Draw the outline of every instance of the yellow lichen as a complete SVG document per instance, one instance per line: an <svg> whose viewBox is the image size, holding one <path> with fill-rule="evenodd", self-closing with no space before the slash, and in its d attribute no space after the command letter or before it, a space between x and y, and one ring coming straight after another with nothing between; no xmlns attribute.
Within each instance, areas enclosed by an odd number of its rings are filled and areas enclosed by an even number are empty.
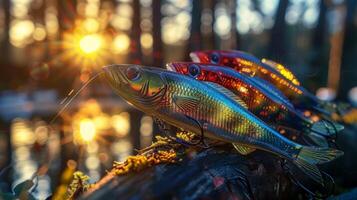
<svg viewBox="0 0 357 200"><path fill-rule="evenodd" d="M67 198L69 200L74 199L87 190L93 185L88 183L90 177L79 171L75 171L73 175L73 179L69 186L68 185Z"/></svg>
<svg viewBox="0 0 357 200"><path fill-rule="evenodd" d="M112 172L117 175L121 175L126 174L132 172L137 172L149 167L160 164L170 163L174 163L178 160L177 149L183 146L178 143L176 143L173 139L168 137L156 136L156 141L150 146L140 151L140 154L135 156L129 156L126 161L122 162L114 162ZM187 142L192 142L196 136L192 133L180 132L176 134L176 137Z"/></svg>
<svg viewBox="0 0 357 200"><path fill-rule="evenodd" d="M124 162L120 162L114 161L112 169L110 173L112 173L117 176L127 174L133 172L137 172L145 169L159 164L163 164L174 163L180 160L178 152L182 149L183 150L188 150L181 144L176 142L173 137L168 137L156 136L156 141L150 146L144 149L140 150L138 155L133 156L129 156ZM89 177L81 172L75 172L73 175L73 179L70 185L69 185L67 194L68 198L66 199L74 199L85 191L89 189L92 185L88 183ZM182 132L178 132L175 137L188 143L192 143L196 140L197 142L196 136L192 133ZM188 151L181 151L186 153Z"/></svg>
<svg viewBox="0 0 357 200"><path fill-rule="evenodd" d="M168 163L174 163L176 160L176 156L177 158L176 152L172 149L168 150L162 150L145 155L143 155L129 156L126 161L122 162L114 162L113 168L112 172L113 172L117 175L121 175L126 174L132 172L137 172L149 167L159 164Z"/></svg>

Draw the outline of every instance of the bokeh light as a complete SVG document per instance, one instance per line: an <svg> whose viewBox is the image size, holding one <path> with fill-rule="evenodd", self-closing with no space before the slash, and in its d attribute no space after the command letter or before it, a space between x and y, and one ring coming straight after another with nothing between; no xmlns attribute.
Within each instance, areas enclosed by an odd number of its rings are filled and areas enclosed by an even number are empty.
<svg viewBox="0 0 357 200"><path fill-rule="evenodd" d="M119 137L123 137L127 135L129 133L130 129L130 116L128 112L123 112L118 115L113 115L111 119L111 122L113 127L116 131L116 132Z"/></svg>
<svg viewBox="0 0 357 200"><path fill-rule="evenodd" d="M352 104L352 105L357 106L357 86L356 86L352 88L351 88L349 92L348 93L348 97L349 99Z"/></svg>
<svg viewBox="0 0 357 200"><path fill-rule="evenodd" d="M80 135L82 139L86 142L92 141L95 137L96 133L95 125L93 121L85 118L80 121Z"/></svg>
<svg viewBox="0 0 357 200"><path fill-rule="evenodd" d="M125 34L119 34L114 38L113 45L113 49L114 53L118 54L122 54L127 52L129 50L130 42L130 38Z"/></svg>
<svg viewBox="0 0 357 200"><path fill-rule="evenodd" d="M148 146L152 143L153 133L153 122L154 124L152 117L148 116L143 116L141 120L140 133L140 144L141 148L144 148Z"/></svg>
<svg viewBox="0 0 357 200"><path fill-rule="evenodd" d="M38 25L35 29L33 35L33 39L37 41L41 41L45 39L46 37L46 29L41 25L42 26Z"/></svg>
<svg viewBox="0 0 357 200"><path fill-rule="evenodd" d="M324 88L319 88L316 93L316 95L320 100L327 101L331 101L335 99L336 97L336 91L331 88L330 88L322 87Z"/></svg>
<svg viewBox="0 0 357 200"><path fill-rule="evenodd" d="M16 47L24 47L31 42L32 37L31 37L35 29L35 27L34 23L30 20L15 20L13 21L12 21L10 29L10 42Z"/></svg>
<svg viewBox="0 0 357 200"><path fill-rule="evenodd" d="M153 43L153 39L152 35L148 33L145 33L141 35L141 39L140 41L143 48L148 49L152 48Z"/></svg>

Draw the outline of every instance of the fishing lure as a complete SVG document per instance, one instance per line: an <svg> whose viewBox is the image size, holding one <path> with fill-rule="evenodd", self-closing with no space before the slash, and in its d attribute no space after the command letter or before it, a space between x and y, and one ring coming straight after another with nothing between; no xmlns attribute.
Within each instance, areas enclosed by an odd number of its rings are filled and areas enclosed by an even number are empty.
<svg viewBox="0 0 357 200"><path fill-rule="evenodd" d="M293 73L287 68L283 65L274 61L264 58L260 61L263 63L268 65L273 68L283 76L290 81L295 85L299 86L301 85L300 83Z"/></svg>
<svg viewBox="0 0 357 200"><path fill-rule="evenodd" d="M270 83L280 90L285 96L289 98L295 107L300 109L307 110L311 109L324 115L331 116L332 112L337 110L336 105L327 102L321 101L299 84L296 78L292 74L291 72L281 65L277 65L277 63L269 62L265 59L263 62L254 56L242 51L220 51L199 51L190 53L191 59L195 62L217 64L230 67L240 72L251 76L258 77ZM343 127L337 127L337 129L341 129Z"/></svg>
<svg viewBox="0 0 357 200"><path fill-rule="evenodd" d="M162 69L135 65L111 65L103 68L105 78L109 83L118 95L135 107L149 115L155 116L169 124L200 135L202 129L204 132L204 136L221 141L233 144L240 153L247 154L257 149L272 153L276 155L291 161L314 180L319 183L324 184L321 175L316 165L330 161L342 155L344 152L332 148L303 146L285 138L254 115L248 111L241 99L225 88L217 84L209 82L205 83L180 74Z"/></svg>
<svg viewBox="0 0 357 200"><path fill-rule="evenodd" d="M186 75L201 81L214 82L230 90L241 98L248 107L249 110L261 119L267 123L275 125L277 124L282 126L291 127L297 130L302 130L312 141L321 146L326 146L327 142L324 138L314 133L330 136L335 134L334 126L326 126L323 121L315 122L309 118L304 116L301 112L296 110L287 98L277 90L266 89L268 87L263 87L257 82L255 77L250 77L240 73L230 68L223 68L220 66L212 64L207 64L183 62L175 62L167 64L167 68L178 73ZM270 88L275 88L268 83L265 84Z"/></svg>

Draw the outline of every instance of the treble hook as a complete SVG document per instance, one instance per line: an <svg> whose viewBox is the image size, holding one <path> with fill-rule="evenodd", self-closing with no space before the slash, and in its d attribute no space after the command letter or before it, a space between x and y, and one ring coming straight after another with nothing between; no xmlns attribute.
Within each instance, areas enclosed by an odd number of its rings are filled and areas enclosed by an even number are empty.
<svg viewBox="0 0 357 200"><path fill-rule="evenodd" d="M170 129L166 127L166 123L163 121L155 117L154 118L155 123L157 123L161 132L163 132L166 136L175 141L178 143L182 144L182 145L187 147L192 146L197 146L202 143L204 145L201 147L205 148L209 148L209 146L205 143L204 138L204 130L200 123L195 119L192 118L188 116L185 116L195 122L200 128L200 139L196 142L189 142L179 138L171 135L171 131ZM186 132L187 134L187 131L183 131Z"/></svg>
<svg viewBox="0 0 357 200"><path fill-rule="evenodd" d="M209 148L209 145L206 144L204 140L204 129L200 122L197 120L191 117L186 115L187 118L190 119L196 123L196 124L200 129L200 138L198 142L194 144L197 145L198 145L202 143L204 149L205 148Z"/></svg>
<svg viewBox="0 0 357 200"><path fill-rule="evenodd" d="M155 122L158 126L161 132L165 134L165 136L166 136L172 140L177 142L178 143L179 143L184 146L189 147L189 144L188 144L182 140L176 137L172 136L170 132L172 131L168 128L167 129L166 123L159 119L155 117L154 116L154 120Z"/></svg>

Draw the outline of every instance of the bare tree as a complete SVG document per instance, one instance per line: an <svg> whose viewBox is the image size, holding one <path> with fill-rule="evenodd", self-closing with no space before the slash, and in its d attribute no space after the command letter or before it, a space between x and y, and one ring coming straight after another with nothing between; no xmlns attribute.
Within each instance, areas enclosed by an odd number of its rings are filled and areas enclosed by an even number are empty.
<svg viewBox="0 0 357 200"><path fill-rule="evenodd" d="M201 37L201 29L200 31L201 25L201 18L202 6L202 2L200 1L192 1L191 19L190 36L189 41L187 46L186 55L186 60L189 60L189 53L192 51L196 51L201 49L202 47L201 42L202 44Z"/></svg>
<svg viewBox="0 0 357 200"><path fill-rule="evenodd" d="M2 80L11 73L8 73L9 62L10 52L9 54L10 46L9 38L10 22L10 0L4 0L0 2L4 13L4 28L3 26L4 35L3 39L1 42L1 47L2 56L0 61L0 65L2 65L2 74L1 72L0 77ZM0 125L4 124L4 127L0 126L0 130L4 136L6 140L6 160L3 165L0 165L0 170L4 170L4 167L9 166L11 165L12 151L11 142L10 125L9 123L0 123ZM4 180L8 183L11 183L11 178L10 173L4 173L5 177L0 177L0 179ZM2 89L1 87L0 85L0 89Z"/></svg>
<svg viewBox="0 0 357 200"><path fill-rule="evenodd" d="M345 20L344 27L345 25L344 40L342 50L342 58L341 71L340 80L338 96L342 99L346 99L347 97L346 95L351 88L357 85L356 76L357 78L357 72L356 67L357 59L356 55L357 51L357 37L356 39L357 31L357 27L355 21L356 17L357 1L346 1L347 14Z"/></svg>
<svg viewBox="0 0 357 200"><path fill-rule="evenodd" d="M3 39L1 42L1 47L2 57L1 62L3 63L7 63L9 60L9 49L10 45L9 40L10 19L10 0L2 0L2 10L4 13L4 26L3 24L4 35Z"/></svg>
<svg viewBox="0 0 357 200"><path fill-rule="evenodd" d="M280 58L284 58L286 45L285 39L285 32L286 28L285 15L289 4L289 0L280 0L279 3L277 11L275 17L275 22L272 29L271 30L270 40L268 50L268 54L270 58L274 59L281 60Z"/></svg>
<svg viewBox="0 0 357 200"><path fill-rule="evenodd" d="M131 34L132 38L130 48L130 54L131 62L137 64L141 63L142 59L142 54L140 41L141 33L141 29L140 25L141 19L141 14L140 9L141 9L139 0L133 0L132 4L133 8L132 28Z"/></svg>
<svg viewBox="0 0 357 200"><path fill-rule="evenodd" d="M232 41L231 48L234 49L238 49L240 45L240 37L239 33L237 29L237 15L236 11L237 5L237 0L231 0L232 9L231 12L232 27L231 31L232 37Z"/></svg>
<svg viewBox="0 0 357 200"><path fill-rule="evenodd" d="M162 16L161 11L162 0L153 0L152 4L153 14L153 64L156 66L162 66L163 57L162 46L161 27L161 20Z"/></svg>
<svg viewBox="0 0 357 200"><path fill-rule="evenodd" d="M313 68L314 72L320 74L320 76L315 76L317 77L315 78L320 80L315 80L316 83L326 83L327 72L327 68L325 67L329 64L327 62L328 58L328 54L326 51L326 32L327 34L326 25L327 1L325 0L320 0L319 5L319 16L317 22L316 28L314 30L313 35L311 39L312 48L311 53L311 59L310 63ZM317 86L321 88L322 85Z"/></svg>

